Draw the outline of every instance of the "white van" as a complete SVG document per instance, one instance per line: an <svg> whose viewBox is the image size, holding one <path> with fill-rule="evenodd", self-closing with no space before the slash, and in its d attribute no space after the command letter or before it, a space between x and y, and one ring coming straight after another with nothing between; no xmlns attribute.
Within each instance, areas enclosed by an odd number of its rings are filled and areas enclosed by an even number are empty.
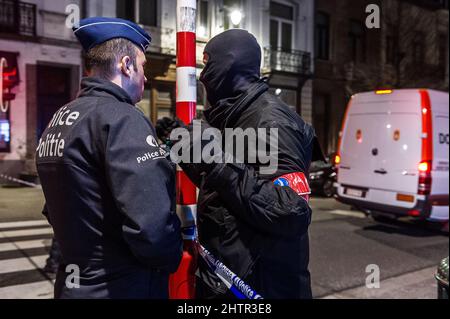
<svg viewBox="0 0 450 319"><path fill-rule="evenodd" d="M343 123L336 160L338 171L336 187L337 199L342 202L351 205L375 216L389 215L394 216L409 216L448 223L449 215L449 93L423 89L403 89L401 90L387 90L357 94L353 96L349 103Z"/></svg>

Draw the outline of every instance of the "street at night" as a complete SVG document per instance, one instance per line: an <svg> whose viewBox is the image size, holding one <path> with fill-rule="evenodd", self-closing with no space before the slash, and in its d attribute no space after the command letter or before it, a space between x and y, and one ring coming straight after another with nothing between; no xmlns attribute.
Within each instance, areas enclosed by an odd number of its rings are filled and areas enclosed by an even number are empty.
<svg viewBox="0 0 450 319"><path fill-rule="evenodd" d="M301 303L326 310L334 310L319 304L415 304L412 300L435 304L448 300L449 276L449 0L0 0L0 303L31 302L41 305L63 299L145 300L158 312L205 317L244 316L274 317Z"/></svg>
<svg viewBox="0 0 450 319"><path fill-rule="evenodd" d="M339 203L334 199L315 197L312 199L313 219L310 231L312 288L315 298L338 298L427 299L435 299L437 295L437 285L434 277L438 263L448 252L449 246L448 235L428 224L405 220L382 224L347 206ZM42 272L51 242L52 231L46 220L42 218L39 207L43 205L44 200L40 190L28 188L0 188L0 195L9 199L0 206L0 277L0 298L53 298L52 278ZM379 265L381 278L380 288L370 289L366 288L366 267L371 264Z"/></svg>

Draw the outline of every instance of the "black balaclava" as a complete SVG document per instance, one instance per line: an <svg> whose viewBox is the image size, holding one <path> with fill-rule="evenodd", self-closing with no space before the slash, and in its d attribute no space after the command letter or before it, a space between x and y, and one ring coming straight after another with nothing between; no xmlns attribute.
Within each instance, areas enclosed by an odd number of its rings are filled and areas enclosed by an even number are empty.
<svg viewBox="0 0 450 319"><path fill-rule="evenodd" d="M250 85L260 79L261 49L255 37L245 30L239 29L231 29L220 34L209 41L203 51L210 57L199 79L205 87L208 100L212 107L219 107L219 101L239 96L248 89Z"/></svg>

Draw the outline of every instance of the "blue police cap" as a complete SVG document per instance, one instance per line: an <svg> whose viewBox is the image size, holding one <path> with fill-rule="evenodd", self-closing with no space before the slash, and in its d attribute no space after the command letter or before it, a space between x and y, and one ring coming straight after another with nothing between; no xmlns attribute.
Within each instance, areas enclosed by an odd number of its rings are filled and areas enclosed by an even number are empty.
<svg viewBox="0 0 450 319"><path fill-rule="evenodd" d="M115 18L94 17L81 20L79 27L74 27L73 29L75 36L76 36L86 52L92 48L109 40L117 38L124 38L134 43L145 52L152 40L150 35L138 25L132 22L123 19Z"/></svg>

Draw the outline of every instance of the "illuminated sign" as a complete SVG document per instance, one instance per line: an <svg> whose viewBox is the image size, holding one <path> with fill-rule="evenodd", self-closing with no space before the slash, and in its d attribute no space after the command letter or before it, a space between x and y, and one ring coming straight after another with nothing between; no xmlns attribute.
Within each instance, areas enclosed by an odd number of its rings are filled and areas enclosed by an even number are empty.
<svg viewBox="0 0 450 319"><path fill-rule="evenodd" d="M0 112L6 113L11 100L15 99L15 95L10 92L12 88L19 84L19 73L18 69L17 60L18 53L10 52L0 51Z"/></svg>
<svg viewBox="0 0 450 319"><path fill-rule="evenodd" d="M8 107L6 103L4 103L3 98L4 89L3 86L5 76L4 73L4 68L5 70L7 66L7 62L5 58L0 58L0 111L5 113L8 111Z"/></svg>

